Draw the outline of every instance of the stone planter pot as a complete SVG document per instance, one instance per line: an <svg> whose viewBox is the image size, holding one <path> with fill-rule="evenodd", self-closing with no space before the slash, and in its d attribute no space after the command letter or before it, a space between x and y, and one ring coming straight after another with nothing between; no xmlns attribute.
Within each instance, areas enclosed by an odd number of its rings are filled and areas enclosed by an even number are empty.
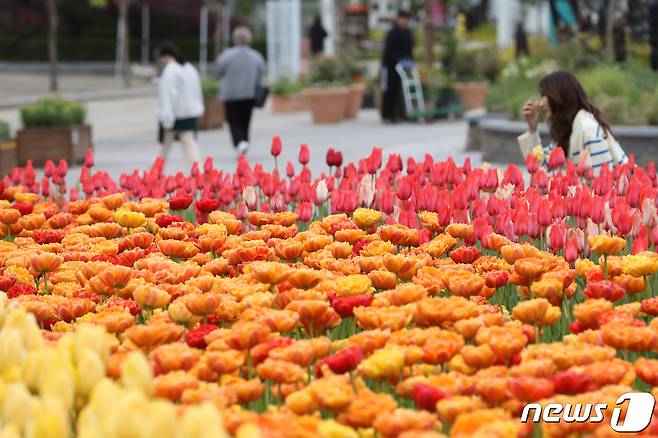
<svg viewBox="0 0 658 438"><path fill-rule="evenodd" d="M458 94L461 102L465 109L471 109L484 107L486 103L486 94L489 86L488 82L483 81L481 82L456 82L452 84Z"/></svg>
<svg viewBox="0 0 658 438"><path fill-rule="evenodd" d="M0 179L11 171L11 169L17 166L17 162L16 151L17 150L16 141L11 139L7 139L5 140L0 140Z"/></svg>
<svg viewBox="0 0 658 438"><path fill-rule="evenodd" d="M205 110L203 115L198 119L198 128L201 130L205 130L218 129L222 128L225 118L223 104L216 96L211 96L207 97L204 97L204 102Z"/></svg>
<svg viewBox="0 0 658 438"><path fill-rule="evenodd" d="M349 102L350 91L350 87L332 87L328 88L312 88L306 89L303 93L310 110L312 114L313 122L317 124L333 123L337 123L344 119L346 113L346 109Z"/></svg>
<svg viewBox="0 0 658 438"><path fill-rule="evenodd" d="M42 167L48 159L57 163L62 159L67 160L69 164L79 164L83 163L88 149L93 149L91 125L75 125L71 126L59 126L21 129L17 133L17 160L19 165L24 165L30 159L35 167Z"/></svg>
<svg viewBox="0 0 658 438"><path fill-rule="evenodd" d="M272 104L271 109L272 113L284 113L304 111L308 109L307 103L302 93L296 93L288 95L272 95Z"/></svg>
<svg viewBox="0 0 658 438"><path fill-rule="evenodd" d="M349 100L345 117L349 119L355 119L357 115L363 104L364 96L366 88L365 83L361 82L357 82L352 84L351 84L349 88L350 92L349 96Z"/></svg>

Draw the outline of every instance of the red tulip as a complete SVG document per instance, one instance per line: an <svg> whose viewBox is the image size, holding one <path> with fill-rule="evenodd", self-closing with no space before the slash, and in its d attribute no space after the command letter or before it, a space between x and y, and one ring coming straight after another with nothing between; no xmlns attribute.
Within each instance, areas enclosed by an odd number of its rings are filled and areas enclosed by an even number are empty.
<svg viewBox="0 0 658 438"><path fill-rule="evenodd" d="M637 254L641 252L647 251L649 246L647 240L646 235L644 232L640 232L637 238L633 241L632 248L632 254Z"/></svg>
<svg viewBox="0 0 658 438"><path fill-rule="evenodd" d="M294 164L293 166L292 162L288 161L286 168L286 173L288 177L289 178L293 178L295 175Z"/></svg>
<svg viewBox="0 0 658 438"><path fill-rule="evenodd" d="M625 293L624 288L618 284L608 280L600 280L590 281L588 280L585 288L582 293L588 298L592 299L599 298L603 298L609 301L615 302L623 298Z"/></svg>
<svg viewBox="0 0 658 438"><path fill-rule="evenodd" d="M206 198L202 198L195 202L196 207L201 213L207 214L217 209L220 203L218 199Z"/></svg>
<svg viewBox="0 0 658 438"><path fill-rule="evenodd" d="M370 306L373 300L373 295L356 295L355 296L335 297L331 302L331 304L334 309L342 318L354 316L353 308L362 306L366 307Z"/></svg>
<svg viewBox="0 0 658 438"><path fill-rule="evenodd" d="M493 289L497 289L505 286L508 282L510 275L509 271L505 271L499 270L501 271L493 271L487 272L484 276L486 286Z"/></svg>
<svg viewBox="0 0 658 438"><path fill-rule="evenodd" d="M213 331L218 329L218 327L214 325L210 324L200 324L197 328L191 330L187 333L186 340L187 344L191 347L205 349L206 343L204 339L206 335Z"/></svg>
<svg viewBox="0 0 658 438"><path fill-rule="evenodd" d="M475 261L481 256L481 252L476 247L472 246L462 246L450 252L450 258L456 263L462 263L469 264Z"/></svg>
<svg viewBox="0 0 658 438"><path fill-rule="evenodd" d="M310 160L310 153L307 144L302 144L299 151L298 160L303 166L306 166Z"/></svg>
<svg viewBox="0 0 658 438"><path fill-rule="evenodd" d="M181 194L170 198L169 203L169 208L176 211L183 210L187 209L191 204L193 200L192 196L183 195Z"/></svg>
<svg viewBox="0 0 658 438"><path fill-rule="evenodd" d="M555 393L562 394L575 394L587 392L597 389L597 386L591 376L583 372L579 372L568 370L567 371L559 372L552 376L551 379L554 383Z"/></svg>
<svg viewBox="0 0 658 438"><path fill-rule="evenodd" d="M6 293L8 298L15 298L21 295L31 295L36 294L36 290L34 286L30 285L20 284L15 284L8 288Z"/></svg>
<svg viewBox="0 0 658 438"><path fill-rule="evenodd" d="M412 191L412 187L410 182L407 177L401 177L398 183L398 187L397 196L401 201L407 201L411 197Z"/></svg>
<svg viewBox="0 0 658 438"><path fill-rule="evenodd" d="M335 374L343 374L351 371L355 369L363 359L364 355L360 347L356 346L347 348L325 358L318 362L316 366L316 373L318 377L322 377L322 366L325 365Z"/></svg>
<svg viewBox="0 0 658 438"><path fill-rule="evenodd" d="M310 222L313 212L313 204L310 202L301 202L297 205L296 212L299 220L303 222Z"/></svg>
<svg viewBox="0 0 658 438"><path fill-rule="evenodd" d="M548 168L552 170L558 168L565 166L566 160L564 150L562 147L555 147L551 152L549 156L548 164Z"/></svg>
<svg viewBox="0 0 658 438"><path fill-rule="evenodd" d="M526 159L526 163L525 161L527 171L531 174L534 174L539 168L539 162L535 156L534 154L529 154Z"/></svg>
<svg viewBox="0 0 658 438"><path fill-rule="evenodd" d="M56 170L56 174L61 178L63 178L67 175L68 171L68 164L66 160L62 159L61 159L58 166Z"/></svg>
<svg viewBox="0 0 658 438"><path fill-rule="evenodd" d="M19 211L23 216L26 215L30 214L32 211L34 206L30 203L26 202L21 202L23 203L14 203L13 208Z"/></svg>
<svg viewBox="0 0 658 438"><path fill-rule="evenodd" d="M392 214L394 210L395 200L395 196L396 196L394 192L390 190L385 190L382 194L381 205L381 209L384 213L388 214Z"/></svg>
<svg viewBox="0 0 658 438"><path fill-rule="evenodd" d="M369 174L374 175L382 165L382 148L374 147L370 155L367 160L367 170Z"/></svg>
<svg viewBox="0 0 658 438"><path fill-rule="evenodd" d="M554 384L550 379L538 377L523 376L511 378L508 383L508 387L516 399L528 402L533 402L550 397L554 394Z"/></svg>
<svg viewBox="0 0 658 438"><path fill-rule="evenodd" d="M271 155L275 157L277 157L281 154L282 150L282 145L281 138L277 135L272 138L271 151Z"/></svg>
<svg viewBox="0 0 658 438"><path fill-rule="evenodd" d="M578 258L579 254L578 242L576 236L570 236L566 241L564 249L564 257L567 262L572 263Z"/></svg>
<svg viewBox="0 0 658 438"><path fill-rule="evenodd" d="M294 341L290 338L281 336L270 340L270 341L256 345L251 351L252 360L254 365L257 365L265 361L268 357L270 352L276 348L285 347L291 345Z"/></svg>
<svg viewBox="0 0 658 438"><path fill-rule="evenodd" d="M424 410L432 412L436 411L436 405L438 401L451 396L450 393L429 384L419 382L413 385L413 396L417 407Z"/></svg>
<svg viewBox="0 0 658 438"><path fill-rule="evenodd" d="M566 226L563 222L559 221L550 226L548 232L548 240L549 246L554 253L556 253L564 247L565 245L567 234Z"/></svg>
<svg viewBox="0 0 658 438"><path fill-rule="evenodd" d="M11 274L6 274L4 275L0 275L0 291L7 291L12 287L15 285L17 279L15 275Z"/></svg>
<svg viewBox="0 0 658 438"><path fill-rule="evenodd" d="M329 148L326 154L326 162L329 167L331 167L335 165L336 159L336 152L333 148Z"/></svg>
<svg viewBox="0 0 658 438"><path fill-rule="evenodd" d="M89 168L93 167L94 165L94 158L93 151L92 149L88 149L86 153L85 159L84 162L84 167Z"/></svg>

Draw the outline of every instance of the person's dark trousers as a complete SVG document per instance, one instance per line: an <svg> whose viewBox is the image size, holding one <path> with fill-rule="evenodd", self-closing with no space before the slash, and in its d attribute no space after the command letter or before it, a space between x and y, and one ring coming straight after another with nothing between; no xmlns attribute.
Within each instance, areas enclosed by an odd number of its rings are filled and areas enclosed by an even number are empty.
<svg viewBox="0 0 658 438"><path fill-rule="evenodd" d="M399 114L401 87L401 79L394 66L389 66L387 69L387 87L383 95L382 110L382 118L387 121L398 121L400 114Z"/></svg>
<svg viewBox="0 0 658 438"><path fill-rule="evenodd" d="M234 146L235 148L242 141L249 142L249 129L254 103L254 99L248 99L244 100L234 100L224 102L225 111L226 115L226 119L229 125Z"/></svg>
<svg viewBox="0 0 658 438"><path fill-rule="evenodd" d="M652 46L651 51L651 58L650 56L651 63L651 67L654 71L658 71L658 46Z"/></svg>

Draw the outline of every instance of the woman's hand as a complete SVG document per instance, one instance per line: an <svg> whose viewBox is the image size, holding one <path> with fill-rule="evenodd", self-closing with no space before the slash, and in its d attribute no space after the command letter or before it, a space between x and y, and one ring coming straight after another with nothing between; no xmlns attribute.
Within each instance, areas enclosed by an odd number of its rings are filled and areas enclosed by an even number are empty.
<svg viewBox="0 0 658 438"><path fill-rule="evenodd" d="M522 110L523 116L526 121L528 125L528 132L533 133L537 130L538 123L539 119L539 111L540 109L539 102L535 100L527 100L523 106Z"/></svg>

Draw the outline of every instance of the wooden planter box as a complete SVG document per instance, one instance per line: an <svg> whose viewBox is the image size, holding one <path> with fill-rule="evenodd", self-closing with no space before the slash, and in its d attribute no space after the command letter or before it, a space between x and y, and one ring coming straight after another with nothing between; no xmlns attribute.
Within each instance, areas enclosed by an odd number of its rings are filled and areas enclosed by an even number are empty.
<svg viewBox="0 0 658 438"><path fill-rule="evenodd" d="M63 126L21 129L17 133L17 159L19 165L24 165L28 160L32 160L33 166L38 167L43 166L47 160L52 160L57 164L61 159L65 159L70 164L79 164L83 163L88 149L93 149L91 125L75 125L73 126Z"/></svg>
<svg viewBox="0 0 658 438"><path fill-rule="evenodd" d="M366 87L365 83L361 82L351 84L349 88L350 91L348 104L347 105L346 118L351 119L355 119L357 115L363 104L364 95Z"/></svg>
<svg viewBox="0 0 658 438"><path fill-rule="evenodd" d="M459 96L461 102L465 109L469 110L470 109L485 107L486 103L486 94L489 86L487 82L455 82L453 85Z"/></svg>
<svg viewBox="0 0 658 438"><path fill-rule="evenodd" d="M272 95L272 105L271 107L272 113L284 113L304 111L308 109L307 103L302 93L294 93L296 94L284 95Z"/></svg>
<svg viewBox="0 0 658 438"><path fill-rule="evenodd" d="M6 139L8 140L0 140L0 179L11 171L11 169L17 166L16 149L16 140Z"/></svg>
<svg viewBox="0 0 658 438"><path fill-rule="evenodd" d="M198 119L198 129L203 130L218 129L222 128L225 118L223 103L215 96L210 97L204 97L205 113Z"/></svg>
<svg viewBox="0 0 658 438"><path fill-rule="evenodd" d="M337 123L344 119L349 103L350 87L332 87L330 88L309 88L304 91L304 96L311 111L314 123L318 124L333 123Z"/></svg>

